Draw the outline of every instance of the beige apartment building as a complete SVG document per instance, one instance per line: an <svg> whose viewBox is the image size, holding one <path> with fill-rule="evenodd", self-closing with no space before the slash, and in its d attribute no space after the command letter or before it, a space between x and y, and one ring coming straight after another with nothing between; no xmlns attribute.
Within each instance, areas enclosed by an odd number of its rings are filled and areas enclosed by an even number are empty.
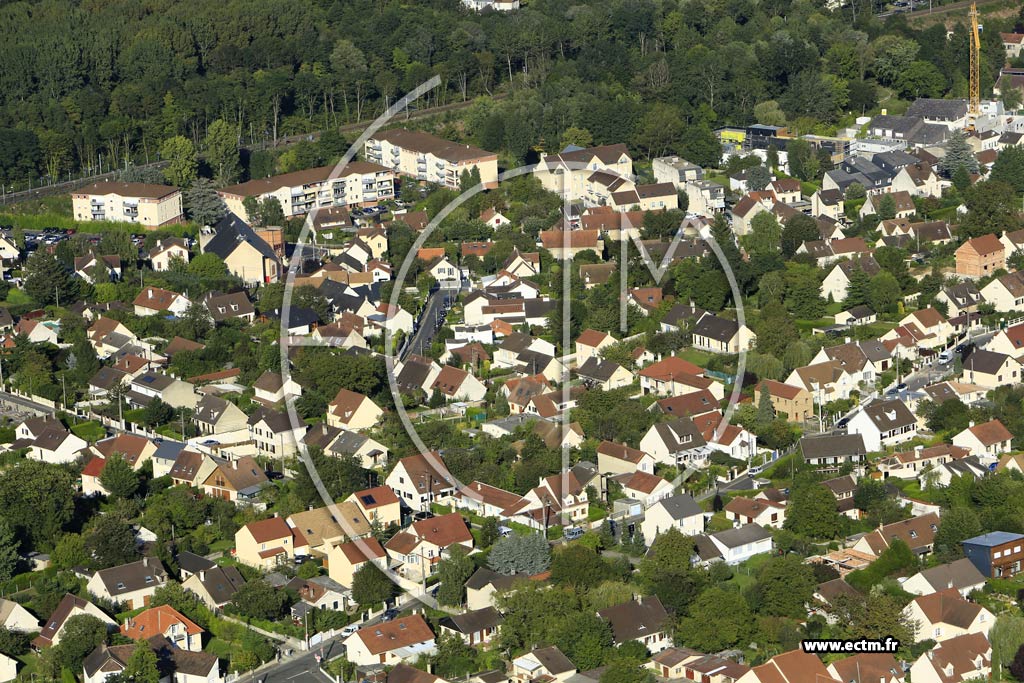
<svg viewBox="0 0 1024 683"><path fill-rule="evenodd" d="M251 220L242 204L246 198L253 197L260 201L273 197L278 200L286 217L302 215L315 209L339 206L368 207L394 198L394 173L389 169L378 164L351 160L336 177L331 179L335 166L324 166L250 181L218 190L219 196L223 199L229 210L247 222Z"/></svg>
<svg viewBox="0 0 1024 683"><path fill-rule="evenodd" d="M367 161L389 167L396 173L421 181L434 183L453 189L459 189L462 172L477 168L482 182L487 188L496 188L498 172L497 154L468 145L451 142L424 132L394 129L377 133L365 142L364 155Z"/></svg>
<svg viewBox="0 0 1024 683"><path fill-rule="evenodd" d="M133 223L154 228L183 221L182 195L178 187L139 183L98 182L79 189L72 193L73 214L76 221L109 221Z"/></svg>
<svg viewBox="0 0 1024 683"><path fill-rule="evenodd" d="M535 173L545 189L563 196L568 201L583 200L592 205L603 204L594 195L599 193L598 185L606 185L609 197L611 192L632 189L633 163L626 146L622 143L581 149L568 148L560 153L543 157Z"/></svg>

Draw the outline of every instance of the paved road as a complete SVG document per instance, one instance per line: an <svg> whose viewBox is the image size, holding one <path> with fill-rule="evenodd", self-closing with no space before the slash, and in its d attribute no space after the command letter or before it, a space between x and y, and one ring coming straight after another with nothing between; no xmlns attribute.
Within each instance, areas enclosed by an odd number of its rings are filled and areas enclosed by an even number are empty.
<svg viewBox="0 0 1024 683"><path fill-rule="evenodd" d="M50 415L54 413L54 409L42 404L36 403L26 398L6 392L0 391L0 402L17 406L21 409L43 415Z"/></svg>
<svg viewBox="0 0 1024 683"><path fill-rule="evenodd" d="M326 661L340 654L340 644L336 641L330 641L309 652L302 653L293 658L284 660L280 664L252 675L253 680L265 683L324 683L332 680L320 672L316 656L322 656ZM238 683L244 683L247 679L243 676Z"/></svg>
<svg viewBox="0 0 1024 683"><path fill-rule="evenodd" d="M409 355L414 353L422 355L430 346L433 339L437 332L439 324L439 315L448 297L454 298L457 292L441 288L429 295L422 314L419 319L419 325L405 351L403 355L403 359Z"/></svg>

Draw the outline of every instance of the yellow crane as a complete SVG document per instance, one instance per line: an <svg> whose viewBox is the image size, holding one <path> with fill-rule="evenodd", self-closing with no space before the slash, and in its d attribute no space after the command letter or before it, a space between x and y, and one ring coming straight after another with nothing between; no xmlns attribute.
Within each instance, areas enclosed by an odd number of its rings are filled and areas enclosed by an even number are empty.
<svg viewBox="0 0 1024 683"><path fill-rule="evenodd" d="M972 3L969 15L971 23L970 44L970 85L968 119L968 129L973 130L976 122L981 113L980 102L980 34L979 14L975 3Z"/></svg>

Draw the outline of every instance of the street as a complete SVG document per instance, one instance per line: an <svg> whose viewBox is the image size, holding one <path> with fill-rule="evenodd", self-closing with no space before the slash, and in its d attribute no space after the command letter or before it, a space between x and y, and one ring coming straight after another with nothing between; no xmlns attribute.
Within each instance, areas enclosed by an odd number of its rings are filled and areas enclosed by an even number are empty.
<svg viewBox="0 0 1024 683"><path fill-rule="evenodd" d="M325 662L340 653L340 643L336 640L332 640L308 652L304 652L293 658L284 660L280 664L255 674L251 678L255 681L261 681L265 683L283 683L287 682L300 683L313 682L322 683L332 680L320 672L317 656L321 656Z"/></svg>
<svg viewBox="0 0 1024 683"><path fill-rule="evenodd" d="M449 297L453 298L457 292L441 287L428 297L423 312L419 319L419 326L414 333L403 354L403 359L412 353L421 354L428 349L441 323L440 315L446 304Z"/></svg>

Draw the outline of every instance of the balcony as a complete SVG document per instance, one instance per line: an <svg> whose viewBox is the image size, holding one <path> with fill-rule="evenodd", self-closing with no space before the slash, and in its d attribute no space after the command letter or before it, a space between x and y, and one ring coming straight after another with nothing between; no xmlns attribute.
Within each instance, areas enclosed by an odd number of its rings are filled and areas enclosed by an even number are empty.
<svg viewBox="0 0 1024 683"><path fill-rule="evenodd" d="M367 149L379 153L382 149L380 142L371 141L367 141Z"/></svg>

